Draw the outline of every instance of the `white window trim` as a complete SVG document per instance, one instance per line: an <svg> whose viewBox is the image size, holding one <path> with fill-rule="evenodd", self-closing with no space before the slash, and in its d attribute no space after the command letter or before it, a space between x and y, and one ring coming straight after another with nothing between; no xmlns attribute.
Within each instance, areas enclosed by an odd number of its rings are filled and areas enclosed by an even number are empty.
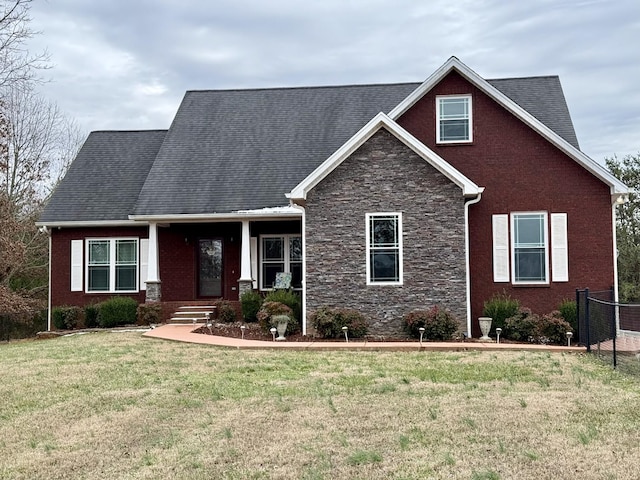
<svg viewBox="0 0 640 480"><path fill-rule="evenodd" d="M139 292L140 274L141 261L140 260L140 241L139 237L95 237L95 238L85 238L85 264L84 268L85 280L85 292L92 294L126 294ZM136 241L137 252L136 275L135 284L137 288L132 290L116 290L116 243L121 240L132 240ZM110 254L109 271L109 290L89 290L89 243L95 241L109 241Z"/></svg>
<svg viewBox="0 0 640 480"><path fill-rule="evenodd" d="M366 265L366 286L398 286L403 285L403 235L402 212L375 212L373 213L367 213L365 216L366 257L365 261ZM399 263L398 270L398 281L376 282L371 281L371 269L370 254L371 250L370 245L371 234L370 229L370 221L371 217L378 217L381 216L393 216L397 217L398 225L398 259Z"/></svg>
<svg viewBox="0 0 640 480"><path fill-rule="evenodd" d="M548 212L544 211L525 211L523 212L511 212L510 217L510 250L512 262L511 263L511 267L512 285L550 285L549 266L549 253ZM541 281L518 281L516 276L515 245L515 230L514 226L515 222L515 218L520 215L543 215L544 248L545 268L545 280Z"/></svg>
<svg viewBox="0 0 640 480"><path fill-rule="evenodd" d="M473 143L473 119L472 96L473 95L468 94L464 95L444 95L436 96L436 144L456 144ZM468 100L468 114L469 138L465 140L442 140L440 137L440 108L441 100L446 99L463 99L463 98Z"/></svg>
<svg viewBox="0 0 640 480"><path fill-rule="evenodd" d="M264 256L263 239L268 238L280 238L284 239L284 254L283 252L284 260L283 259L284 267L284 272L291 272L290 257L290 238L298 237L302 239L301 234L265 234L259 236L259 266L258 264L259 272L259 279L260 291L271 291L273 287L267 287L263 286L264 278L263 272ZM303 289L291 287L295 291L300 291ZM299 263L302 265L302 258Z"/></svg>

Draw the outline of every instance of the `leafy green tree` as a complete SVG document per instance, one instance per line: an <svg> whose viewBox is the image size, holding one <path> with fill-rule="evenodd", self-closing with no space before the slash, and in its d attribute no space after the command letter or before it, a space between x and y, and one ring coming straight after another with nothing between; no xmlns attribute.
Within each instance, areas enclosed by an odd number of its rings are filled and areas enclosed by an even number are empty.
<svg viewBox="0 0 640 480"><path fill-rule="evenodd" d="M636 155L626 155L621 159L615 156L605 160L607 166L613 174L630 188L627 202L617 206L617 231L618 267L620 301L640 303L640 172L640 153Z"/></svg>

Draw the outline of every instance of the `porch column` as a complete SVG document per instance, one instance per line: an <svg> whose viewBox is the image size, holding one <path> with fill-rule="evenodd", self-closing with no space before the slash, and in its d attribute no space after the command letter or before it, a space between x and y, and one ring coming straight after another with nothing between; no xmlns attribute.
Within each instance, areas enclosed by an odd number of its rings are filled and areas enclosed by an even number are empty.
<svg viewBox="0 0 640 480"><path fill-rule="evenodd" d="M157 225L156 223L149 223L149 240L147 264L146 295L145 302L159 302L161 299L161 282L159 276L159 261L158 248Z"/></svg>
<svg viewBox="0 0 640 480"><path fill-rule="evenodd" d="M241 296L244 292L252 289L251 262L250 234L249 221L247 220L243 220L242 223L241 257L241 275L238 281L239 287L239 293Z"/></svg>

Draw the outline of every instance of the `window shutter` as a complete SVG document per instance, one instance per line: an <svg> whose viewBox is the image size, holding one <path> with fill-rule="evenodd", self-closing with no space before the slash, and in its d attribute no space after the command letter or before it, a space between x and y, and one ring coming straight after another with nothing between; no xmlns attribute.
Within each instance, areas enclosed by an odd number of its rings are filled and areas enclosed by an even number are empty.
<svg viewBox="0 0 640 480"><path fill-rule="evenodd" d="M83 240L71 240L71 280L70 291L83 291Z"/></svg>
<svg viewBox="0 0 640 480"><path fill-rule="evenodd" d="M140 290L146 290L146 282L148 274L148 261L149 243L149 239L140 239L140 259L139 257L140 273L139 280L140 286Z"/></svg>
<svg viewBox="0 0 640 480"><path fill-rule="evenodd" d="M252 285L253 290L258 288L258 237L251 237L250 240L251 271Z"/></svg>
<svg viewBox="0 0 640 480"><path fill-rule="evenodd" d="M509 259L509 245L508 222L508 214L492 215L493 249L493 270L494 282L509 282L510 278Z"/></svg>
<svg viewBox="0 0 640 480"><path fill-rule="evenodd" d="M568 282L568 252L567 229L567 213L551 213L551 237L552 259L552 282Z"/></svg>

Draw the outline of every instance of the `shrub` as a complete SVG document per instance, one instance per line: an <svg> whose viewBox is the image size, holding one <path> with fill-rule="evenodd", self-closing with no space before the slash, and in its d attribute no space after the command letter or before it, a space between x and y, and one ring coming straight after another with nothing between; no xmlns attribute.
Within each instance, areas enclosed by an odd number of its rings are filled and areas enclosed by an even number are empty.
<svg viewBox="0 0 640 480"><path fill-rule="evenodd" d="M565 321L569 323L573 332L576 333L578 332L578 318L577 305L575 300L564 299L559 306L559 310L560 314Z"/></svg>
<svg viewBox="0 0 640 480"><path fill-rule="evenodd" d="M160 323L162 318L162 308L161 304L157 303L144 303L138 305L137 310L137 325L148 325Z"/></svg>
<svg viewBox="0 0 640 480"><path fill-rule="evenodd" d="M265 296L264 302L276 302L284 304L291 308L292 312L293 319L297 321L301 318L301 303L300 296L296 293L291 290L273 290Z"/></svg>
<svg viewBox="0 0 640 480"><path fill-rule="evenodd" d="M47 310L41 310L43 311L14 313L0 313L0 341L7 341L13 339L21 339L35 336L37 332L47 330Z"/></svg>
<svg viewBox="0 0 640 480"><path fill-rule="evenodd" d="M346 326L348 330L349 337L356 338L362 337L366 335L368 331L368 326L366 320L358 311L349 309L331 309L327 307L323 307L317 311L311 316L310 320L318 335L323 338L338 338L343 336L342 328Z"/></svg>
<svg viewBox="0 0 640 480"><path fill-rule="evenodd" d="M494 294L489 300L484 302L483 315L484 316L492 318L492 331L499 327L504 329L506 319L514 316L518 313L520 306L519 301L510 297L509 295L504 292L502 293Z"/></svg>
<svg viewBox="0 0 640 480"><path fill-rule="evenodd" d="M257 314L257 318L261 327L268 332L273 325L271 320L274 315L287 315L291 318L287 325L287 333L294 333L296 330L296 322L292 314L292 309L283 303L271 301L265 301L261 307Z"/></svg>
<svg viewBox="0 0 640 480"><path fill-rule="evenodd" d="M546 343L564 344L566 340L566 331L572 331L571 325L564 319L559 311L554 311L549 314L543 315L537 323L534 337L537 343L548 344Z"/></svg>
<svg viewBox="0 0 640 480"><path fill-rule="evenodd" d="M226 323L230 323L236 321L237 313L231 302L227 300L219 300L215 303L217 315L217 319L222 322Z"/></svg>
<svg viewBox="0 0 640 480"><path fill-rule="evenodd" d="M563 344L566 338L566 332L572 329L570 324L563 319L559 311L554 311L549 314L541 315L532 313L530 309L522 307L516 315L506 320L503 332L503 337L509 339L517 341L525 341L544 344L552 343Z"/></svg>
<svg viewBox="0 0 640 480"><path fill-rule="evenodd" d="M424 338L431 340L449 340L459 327L459 323L455 317L448 311L437 306L433 306L428 310L420 310L409 313L404 318L405 328L408 333L414 337L419 338L420 334L419 328L425 328L424 334Z"/></svg>
<svg viewBox="0 0 640 480"><path fill-rule="evenodd" d="M109 328L122 325L136 324L138 303L132 298L128 297L114 297L101 303L99 308L98 321L99 326L105 328Z"/></svg>
<svg viewBox="0 0 640 480"><path fill-rule="evenodd" d="M76 306L61 306L59 307L54 307L52 311L52 320L56 329L65 330L70 330L77 327L81 320L82 309Z"/></svg>
<svg viewBox="0 0 640 480"><path fill-rule="evenodd" d="M248 290L243 293L240 297L242 313L243 319L247 322L257 322L257 314L262 304L263 300L261 295L257 292L252 290Z"/></svg>
<svg viewBox="0 0 640 480"><path fill-rule="evenodd" d="M98 321L98 317L100 308L100 304L89 304L84 306L85 323L85 327L90 328L94 328L99 325Z"/></svg>

